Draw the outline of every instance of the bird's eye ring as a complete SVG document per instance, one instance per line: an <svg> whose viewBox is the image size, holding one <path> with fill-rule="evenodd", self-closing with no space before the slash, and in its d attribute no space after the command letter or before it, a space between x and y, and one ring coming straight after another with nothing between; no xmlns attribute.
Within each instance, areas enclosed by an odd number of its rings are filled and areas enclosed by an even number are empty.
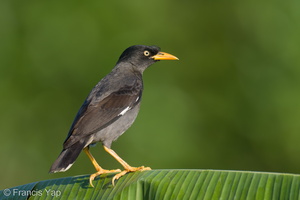
<svg viewBox="0 0 300 200"><path fill-rule="evenodd" d="M146 50L145 52L144 50L144 55L147 56L151 55L150 54L150 52Z"/></svg>

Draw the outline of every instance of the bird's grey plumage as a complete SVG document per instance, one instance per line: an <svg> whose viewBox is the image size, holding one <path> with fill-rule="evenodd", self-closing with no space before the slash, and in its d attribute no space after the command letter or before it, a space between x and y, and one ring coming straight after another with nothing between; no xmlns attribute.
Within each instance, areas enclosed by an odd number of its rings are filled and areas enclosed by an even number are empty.
<svg viewBox="0 0 300 200"><path fill-rule="evenodd" d="M114 69L95 86L90 93L81 107L71 127L67 137L63 145L63 150L58 158L51 167L50 172L54 172L65 171L70 168L80 153L82 149L96 142L102 142L104 146L110 148L112 142L125 132L133 123L138 113L143 89L142 75L145 69L156 61L145 56L142 54L145 50L149 51L152 56L158 53L160 49L154 46L147 46L137 45L127 48L120 57Z"/></svg>
<svg viewBox="0 0 300 200"><path fill-rule="evenodd" d="M143 85L141 75L135 72L128 74L127 78L117 76L113 79L110 78L118 72L111 73L104 79L100 83L99 87L96 86L88 97L77 116L75 121L64 144L64 148L68 148L85 136L90 141L92 136L92 143L100 141L107 144L104 146L110 147L111 140L110 142L107 138L96 137L100 140L95 140L93 134L97 135L101 134L105 135L103 130L121 118L127 118L129 114L120 115L121 112L128 107L131 109L139 105L142 93ZM122 134L125 130L121 133L117 133L113 130L109 133L112 139ZM109 87L110 85L116 85L115 88ZM119 70L121 74L129 72L121 72L124 70ZM109 88L109 91L104 91L108 89ZM134 100L138 99L138 101Z"/></svg>

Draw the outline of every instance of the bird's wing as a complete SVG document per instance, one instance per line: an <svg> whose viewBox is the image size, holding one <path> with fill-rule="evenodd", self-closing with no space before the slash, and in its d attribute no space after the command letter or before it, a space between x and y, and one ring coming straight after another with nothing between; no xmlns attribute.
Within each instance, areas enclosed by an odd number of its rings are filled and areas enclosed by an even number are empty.
<svg viewBox="0 0 300 200"><path fill-rule="evenodd" d="M76 142L81 138L97 132L102 129L108 126L122 116L129 110L136 106L140 102L142 91L142 85L140 81L136 81L135 84L128 86L128 85L123 87L118 90L111 93L104 98L99 101L95 100L88 100L83 104L78 113L73 123L68 136L64 144L65 149L70 146Z"/></svg>

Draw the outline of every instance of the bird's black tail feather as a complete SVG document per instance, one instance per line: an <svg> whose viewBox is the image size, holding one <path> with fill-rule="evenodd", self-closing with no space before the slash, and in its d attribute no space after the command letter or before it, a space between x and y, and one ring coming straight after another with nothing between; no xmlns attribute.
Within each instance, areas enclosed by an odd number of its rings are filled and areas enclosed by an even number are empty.
<svg viewBox="0 0 300 200"><path fill-rule="evenodd" d="M79 142L77 142L70 147L62 151L59 156L53 164L50 169L49 173L63 172L69 169L73 164L83 149L85 145L85 143Z"/></svg>

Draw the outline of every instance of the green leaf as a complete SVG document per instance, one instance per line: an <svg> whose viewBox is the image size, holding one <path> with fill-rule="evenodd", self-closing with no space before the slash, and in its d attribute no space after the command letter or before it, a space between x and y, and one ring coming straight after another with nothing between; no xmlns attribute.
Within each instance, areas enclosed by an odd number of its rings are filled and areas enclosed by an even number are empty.
<svg viewBox="0 0 300 200"><path fill-rule="evenodd" d="M300 191L300 175L289 174L254 172L236 171L206 170L153 170L149 171L129 173L116 181L113 187L111 182L114 174L101 175L94 180L94 189L89 184L89 175L85 175L42 181L28 184L7 189L0 191L0 199L97 199L103 200L116 199L137 200L148 199L154 200L163 199L167 200L170 199L205 199L209 200L220 199L225 200L229 199L248 200L254 199L258 200L279 199L298 199Z"/></svg>

